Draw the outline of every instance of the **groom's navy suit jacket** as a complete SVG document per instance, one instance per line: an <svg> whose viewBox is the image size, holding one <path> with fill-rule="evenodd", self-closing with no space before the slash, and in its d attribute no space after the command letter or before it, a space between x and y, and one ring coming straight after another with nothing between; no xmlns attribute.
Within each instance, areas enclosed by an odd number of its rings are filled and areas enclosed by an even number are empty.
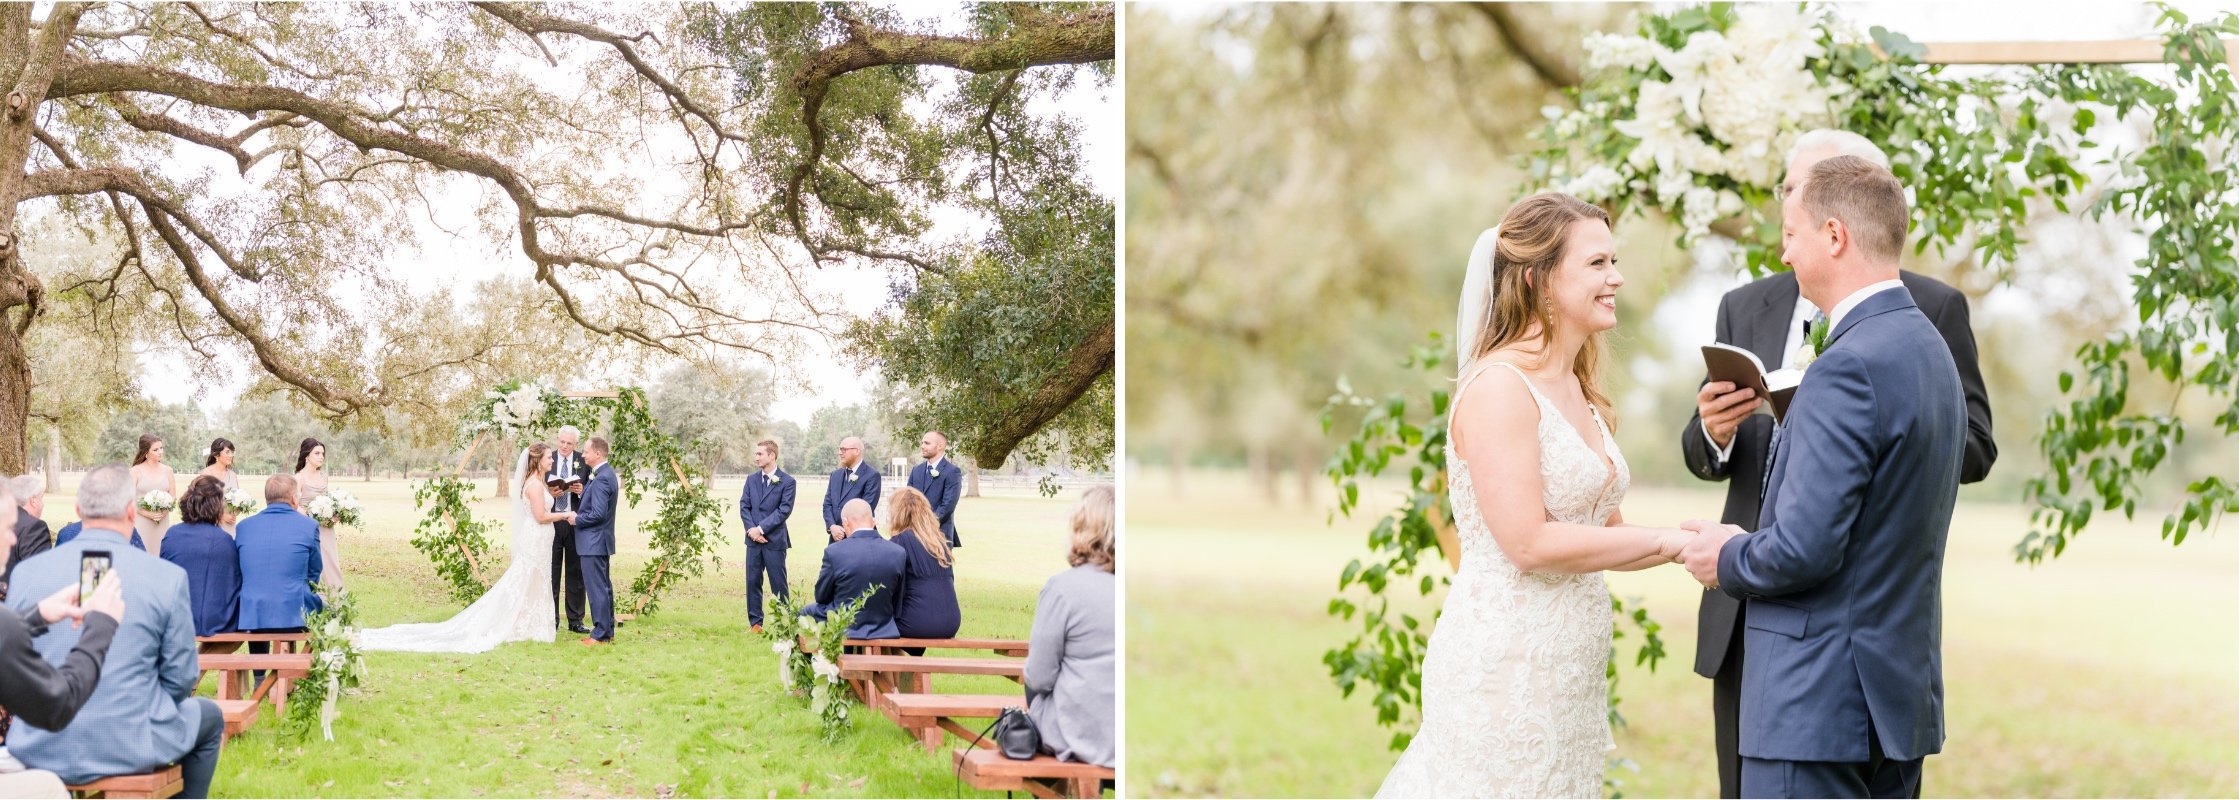
<svg viewBox="0 0 2239 800"><path fill-rule="evenodd" d="M575 525L577 556L611 556L615 551L615 537L614 526L617 507L618 482L610 463L604 463L593 469L582 496Z"/></svg>
<svg viewBox="0 0 2239 800"><path fill-rule="evenodd" d="M932 507L949 544L953 547L961 544L953 519L961 493L963 476L959 467L952 461L943 457L939 463L937 476L932 462L921 462L913 468L907 480L907 486L924 494Z"/></svg>
<svg viewBox="0 0 2239 800"><path fill-rule="evenodd" d="M1992 433L1992 415L1980 369L1966 295L1930 277L1901 270L1900 277L1921 312L1934 324L1957 366L1966 397L1968 422L1961 484L1984 480L1999 455ZM1751 530L1759 527L1760 510L1764 507L1765 468L1772 440L1773 417L1763 412L1744 419L1736 432L1728 458L1721 462L1706 441L1699 413L1691 417L1680 435L1681 452L1691 472L1705 481L1730 481L1721 521ZM1795 273L1783 271L1739 287L1722 298L1716 320L1716 341L1751 350L1771 369L1781 364L1799 289ZM1698 638L1695 671L1704 678L1718 678L1740 627L1741 603L1720 592L1706 589L1698 611Z"/></svg>
<svg viewBox="0 0 2239 800"><path fill-rule="evenodd" d="M1940 584L1946 540L1959 482L1968 422L1961 382L1950 351L1907 292L1893 287L1866 298L1841 319L1799 388L1774 456L1759 531L1731 539L1718 554L1721 591L1747 601L1739 752L1750 758L1796 761L1869 762L1869 726L1889 759L1910 760L1939 752L1944 738L1940 652Z"/></svg>

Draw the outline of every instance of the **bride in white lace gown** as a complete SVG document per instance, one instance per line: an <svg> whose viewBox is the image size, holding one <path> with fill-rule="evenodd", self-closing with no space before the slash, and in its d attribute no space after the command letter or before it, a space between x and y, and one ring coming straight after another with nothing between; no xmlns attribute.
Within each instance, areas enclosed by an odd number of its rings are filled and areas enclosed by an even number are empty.
<svg viewBox="0 0 2239 800"><path fill-rule="evenodd" d="M553 521L573 520L574 513L552 513L553 497L540 477L550 469L551 449L541 442L526 448L514 468L520 488L512 500L510 565L484 595L451 619L435 623L403 624L362 631L359 643L363 650L464 653L480 653L512 641L551 642L555 640L554 612L549 559L544 556L553 542Z"/></svg>
<svg viewBox="0 0 2239 800"><path fill-rule="evenodd" d="M1606 716L1606 665L1611 645L1612 610L1601 572L1669 564L1690 533L1624 525L1619 509L1629 484L1629 471L1605 417L1608 403L1599 385L1600 333L1616 326L1615 291L1623 285L1605 212L1565 195L1546 193L1523 200L1477 242L1464 292L1460 328L1462 367L1453 400L1446 453L1461 559L1422 665L1422 725L1380 789L1377 797L1600 797L1606 756L1614 747Z"/></svg>

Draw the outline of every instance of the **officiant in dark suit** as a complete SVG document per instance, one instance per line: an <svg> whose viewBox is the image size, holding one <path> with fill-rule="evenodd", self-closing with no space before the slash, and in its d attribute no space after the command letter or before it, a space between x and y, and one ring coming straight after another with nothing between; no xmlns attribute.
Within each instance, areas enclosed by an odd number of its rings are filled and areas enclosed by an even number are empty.
<svg viewBox="0 0 2239 800"><path fill-rule="evenodd" d="M779 447L775 441L763 440L756 444L754 454L757 471L748 476L740 500L740 514L746 529L747 546L746 563L747 600L751 630L760 632L764 616L762 581L766 575L772 593L781 598L790 599L785 560L790 543L786 523L793 508L797 487L796 479L777 467Z"/></svg>
<svg viewBox="0 0 2239 800"><path fill-rule="evenodd" d="M1682 452L1689 470L1700 480L1730 482L1721 521L1750 530L1758 529L1775 426L1770 414L1751 414L1763 402L1727 383L1706 383L1698 395L1698 410L1681 431ZM1715 341L1750 350L1770 369L1792 367L1808 327L1825 315L1801 295L1794 272L1780 272L1729 291L1721 300L1715 323ZM1722 798L1740 797L1740 708L1745 616L1743 602L1716 590L1705 590L1699 609L1695 672L1714 681L1715 742ZM1989 408L1965 295L1940 281L1903 270L1899 277L1920 312L1932 323L1949 350L1958 371L1965 405L1967 430L1959 483L1981 482L1996 459ZM1800 136L1791 155L1785 192L1817 163L1837 155L1853 155L1886 167L1888 158L1867 139L1843 131L1819 130Z"/></svg>
<svg viewBox="0 0 2239 800"><path fill-rule="evenodd" d="M556 627L563 608L568 629L575 634L588 634L592 631L584 625L586 612L586 591L578 553L575 546L576 526L566 519L553 522L552 577ZM591 472L578 448L580 433L574 426L563 426L554 437L553 467L544 475L547 485L558 482L564 487L555 493L551 512L579 511L584 481Z"/></svg>
<svg viewBox="0 0 2239 800"><path fill-rule="evenodd" d="M863 441L857 437L849 436L839 443L840 468L830 474L822 508L823 518L831 541L838 541L849 533L842 520L841 512L845 502L851 499L864 499L875 512L883 490L880 472L863 464Z"/></svg>
<svg viewBox="0 0 2239 800"><path fill-rule="evenodd" d="M945 450L948 444L947 436L939 431L928 431L921 439L921 456L924 461L912 469L906 485L926 495L940 521L942 532L952 549L962 546L953 519L961 493L963 476L954 463L945 458Z"/></svg>

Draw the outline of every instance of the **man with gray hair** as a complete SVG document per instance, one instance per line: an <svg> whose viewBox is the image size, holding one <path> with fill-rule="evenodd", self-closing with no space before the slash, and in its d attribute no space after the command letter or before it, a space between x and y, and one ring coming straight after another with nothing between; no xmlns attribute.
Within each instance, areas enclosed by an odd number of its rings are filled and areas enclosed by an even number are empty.
<svg viewBox="0 0 2239 800"><path fill-rule="evenodd" d="M577 634L590 634L590 629L584 625L587 605L587 596L581 564L575 543L576 525L564 518L553 523L554 534L551 577L556 627L563 610L568 630ZM560 427L554 436L552 466L544 477L548 485L556 483L562 488L554 493L552 513L577 512L586 477L591 471L583 456L577 449L581 433L573 425Z"/></svg>
<svg viewBox="0 0 2239 800"><path fill-rule="evenodd" d="M1721 522L1756 529L1769 479L1768 464L1776 441L1773 417L1753 414L1764 400L1727 382L1705 382L1699 391L1697 412L1681 429L1682 454L1690 472L1701 480L1730 482ZM1716 317L1715 340L1755 352L1769 368L1795 367L1812 325L1825 325L1823 310L1802 294L1795 272L1783 271L1736 288L1723 296ZM1714 737L1722 798L1740 797L1740 704L1746 615L1743 602L1716 590L1705 590L1699 610L1695 672L1713 680ZM1941 337L1958 369L1966 407L1964 461L1958 477L1961 484L1981 481L1997 457L1991 433L1991 418L1965 296L1945 283L1907 271L1898 271L1904 288ZM1780 196L1793 196L1820 162L1851 155L1886 169L1891 160L1870 141L1852 132L1822 129L1801 135L1792 149Z"/></svg>
<svg viewBox="0 0 2239 800"><path fill-rule="evenodd" d="M12 499L9 504L17 506L18 512L12 527L17 538L7 567L0 570L0 597L5 597L4 588L8 583L15 565L50 549L53 544L52 530L42 518L45 483L44 477L34 472L5 481Z"/></svg>
<svg viewBox="0 0 2239 800"><path fill-rule="evenodd" d="M125 465L111 463L88 471L78 486L76 506L84 525L78 537L16 566L9 605L20 615L43 599L78 581L81 558L87 550L107 551L130 614L118 624L93 694L66 728L51 732L15 719L8 730L8 749L28 767L53 771L67 784L87 783L105 776L143 773L178 763L183 770L182 798L206 798L217 766L223 731L223 716L213 701L193 696L199 679L194 623L186 573L179 567L128 545L135 488ZM55 665L64 663L83 631L58 625L33 643L42 658Z"/></svg>

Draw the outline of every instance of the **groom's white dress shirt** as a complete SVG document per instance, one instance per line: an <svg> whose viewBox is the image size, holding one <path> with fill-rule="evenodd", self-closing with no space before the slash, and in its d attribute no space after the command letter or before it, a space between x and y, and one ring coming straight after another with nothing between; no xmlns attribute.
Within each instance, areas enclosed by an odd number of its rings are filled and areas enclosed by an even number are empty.
<svg viewBox="0 0 2239 800"><path fill-rule="evenodd" d="M1781 364L1774 369L1792 369L1797 354L1803 343L1805 325L1820 309L1799 294L1787 330L1787 337L1781 349ZM1866 286L1840 301L1828 316L1829 331L1851 310L1868 297L1891 288L1903 288L1903 282L1898 279L1891 279ZM1729 459L1733 446L1732 440L1722 448L1709 433L1705 422L1700 428L1721 465Z"/></svg>

